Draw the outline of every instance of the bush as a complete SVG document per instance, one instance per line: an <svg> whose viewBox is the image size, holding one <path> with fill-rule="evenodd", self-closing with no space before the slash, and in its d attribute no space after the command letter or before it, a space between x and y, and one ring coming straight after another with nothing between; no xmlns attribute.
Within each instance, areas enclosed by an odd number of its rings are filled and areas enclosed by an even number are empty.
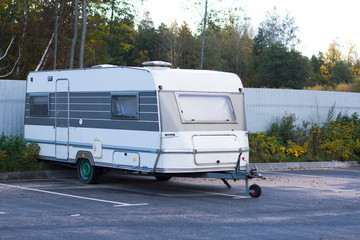
<svg viewBox="0 0 360 240"><path fill-rule="evenodd" d="M355 92L360 92L360 77L357 77L357 78L352 86L352 91Z"/></svg>
<svg viewBox="0 0 360 240"><path fill-rule="evenodd" d="M3 134L0 137L0 172L22 171L27 170L39 170L47 168L45 163L40 163L37 159L40 149L40 147L35 143L27 144L25 140L18 136L7 136Z"/></svg>
<svg viewBox="0 0 360 240"><path fill-rule="evenodd" d="M325 124L324 129L324 136L322 140L321 148L329 155L335 156L341 160L346 160L353 159L358 160L360 156L358 149L359 140L360 136L360 119L356 113L349 117L340 113L335 121L330 122Z"/></svg>
<svg viewBox="0 0 360 240"><path fill-rule="evenodd" d="M282 118L272 123L268 134L270 136L276 136L282 144L287 145L288 141L294 141L295 139L295 126L296 118L294 114L288 114L286 113Z"/></svg>
<svg viewBox="0 0 360 240"><path fill-rule="evenodd" d="M251 161L256 162L269 162L312 161L345 160L355 160L360 161L360 120L357 112L350 117L339 113L335 121L331 121L321 126L307 122L303 122L302 126L295 127L296 116L292 114L287 114L276 122L272 123L270 130L266 133L249 133L250 157Z"/></svg>
<svg viewBox="0 0 360 240"><path fill-rule="evenodd" d="M270 137L264 133L260 133L256 132L257 133L251 133L249 134L250 156L251 159L254 159L254 162L281 162L284 160L285 156L285 147L282 147L278 140L279 139L275 136Z"/></svg>

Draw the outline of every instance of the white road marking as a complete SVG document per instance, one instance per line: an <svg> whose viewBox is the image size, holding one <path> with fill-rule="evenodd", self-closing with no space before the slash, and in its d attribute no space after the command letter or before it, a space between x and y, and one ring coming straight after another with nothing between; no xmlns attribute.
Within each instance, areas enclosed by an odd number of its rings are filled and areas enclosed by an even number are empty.
<svg viewBox="0 0 360 240"><path fill-rule="evenodd" d="M71 217L79 217L81 215L79 214L75 214L71 215Z"/></svg>
<svg viewBox="0 0 360 240"><path fill-rule="evenodd" d="M112 205L115 207L119 207L134 206L145 206L149 204L146 203L142 203L138 204L126 204L116 205Z"/></svg>
<svg viewBox="0 0 360 240"><path fill-rule="evenodd" d="M4 186L9 187L21 189L31 191L56 195L60 196L73 198L86 200L100 202L105 203L109 203L113 204L117 206L145 206L149 204L147 203L145 203L133 204L106 200L93 198L85 197L69 194L60 193L56 192L43 190L31 188L24 187L13 185L5 184L1 184L0 182L0 186Z"/></svg>
<svg viewBox="0 0 360 240"><path fill-rule="evenodd" d="M226 194L213 192L201 191L196 190L184 189L191 192L194 192L206 194L215 195L229 197L233 197L235 199L239 199L250 198L250 196L243 196L230 194Z"/></svg>
<svg viewBox="0 0 360 240"><path fill-rule="evenodd" d="M4 212L0 212L0 216L1 215L7 214Z"/></svg>
<svg viewBox="0 0 360 240"><path fill-rule="evenodd" d="M209 195L215 195L227 197L231 197L235 199L239 199L250 198L250 196L243 196L231 194L218 193L214 192L201 191L197 190L192 190L190 189L177 186L176 188L180 190L185 191L197 193ZM175 194L160 194L162 193L158 194L158 195L166 197L191 197L194 195L177 193ZM173 187L163 186L162 187L162 188L171 189L173 190L174 188Z"/></svg>
<svg viewBox="0 0 360 240"><path fill-rule="evenodd" d="M332 177L316 175L299 174L293 173L287 173L274 171L264 172L262 173L267 173L275 175L277 174L284 175L298 176L316 178L321 178L332 179L339 180L356 181L360 181L360 179L344 178L336 177Z"/></svg>

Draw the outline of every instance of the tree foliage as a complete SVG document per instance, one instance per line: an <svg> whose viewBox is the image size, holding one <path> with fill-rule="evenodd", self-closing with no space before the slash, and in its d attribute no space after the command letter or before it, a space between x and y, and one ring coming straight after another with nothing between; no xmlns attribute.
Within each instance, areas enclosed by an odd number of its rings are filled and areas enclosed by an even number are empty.
<svg viewBox="0 0 360 240"><path fill-rule="evenodd" d="M256 85L260 87L285 88L289 88L300 89L305 87L311 76L310 68L310 64L308 60L301 55L298 51L294 50L288 50L282 43L277 42L271 44L264 48L259 60L259 76L257 80Z"/></svg>
<svg viewBox="0 0 360 240"><path fill-rule="evenodd" d="M357 59L357 55L354 50L354 45L350 45L349 51L347 55L343 56L337 43L335 42L330 44L328 49L326 53L320 55L320 60L321 58L322 63L319 69L319 71L323 79L325 80L324 83L329 86L334 87L338 84L344 83L348 84L354 82L357 77L359 77L359 60Z"/></svg>
<svg viewBox="0 0 360 240"><path fill-rule="evenodd" d="M199 68L202 42L202 20L198 21L198 30L191 29L186 22L178 23L154 25L150 13L146 12L141 20L135 21L139 5L145 0L132 1L128 0L53 0L49 1L39 0L1 0L0 5L0 78L25 79L29 71L39 70L75 68L81 66L86 67L106 63L120 65L141 66L143 61L158 60L171 62L174 68L182 68L195 69ZM326 85L330 89L336 89L336 84L352 84L354 90L359 89L360 75L360 61L354 44L350 44L348 54L342 54L338 45L332 43L327 51L309 59L294 49L300 41L297 35L298 29L294 19L289 12L283 18L276 8L268 12L255 33L250 22L242 9L238 7L236 1L229 7L224 7L219 0L210 0L208 5L204 51L203 68L207 69L233 72L240 76L246 87L294 88L299 89L309 86ZM205 1L191 1L191 7L196 8L202 19ZM84 56L80 59L81 31L86 25L86 32L83 46ZM82 7L86 3L86 19Z"/></svg>
<svg viewBox="0 0 360 240"><path fill-rule="evenodd" d="M272 11L268 11L266 15L266 19L260 23L257 39L258 37L260 45L264 44L281 43L289 48L293 48L300 43L300 41L297 35L298 27L295 23L295 18L291 17L289 11L286 15L284 19L281 16L276 7L274 7Z"/></svg>

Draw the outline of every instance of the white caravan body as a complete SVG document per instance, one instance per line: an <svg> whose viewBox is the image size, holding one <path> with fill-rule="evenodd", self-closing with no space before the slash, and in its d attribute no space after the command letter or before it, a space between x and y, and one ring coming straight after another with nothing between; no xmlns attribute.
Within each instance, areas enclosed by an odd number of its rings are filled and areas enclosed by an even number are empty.
<svg viewBox="0 0 360 240"><path fill-rule="evenodd" d="M87 158L95 166L153 173L189 173L226 171L233 170L238 159L239 153L243 152L239 166L245 166L249 159L248 137L246 127L243 86L239 77L235 74L216 71L172 69L168 67L111 67L107 66L83 69L30 72L27 79L26 107L24 135L27 142L36 142L40 147L39 159L65 162L75 164L81 158Z"/></svg>

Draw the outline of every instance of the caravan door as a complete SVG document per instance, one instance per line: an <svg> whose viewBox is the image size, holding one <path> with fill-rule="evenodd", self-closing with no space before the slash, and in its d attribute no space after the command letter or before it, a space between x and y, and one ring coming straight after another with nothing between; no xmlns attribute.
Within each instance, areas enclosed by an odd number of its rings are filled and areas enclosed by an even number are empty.
<svg viewBox="0 0 360 240"><path fill-rule="evenodd" d="M69 157L69 117L70 95L69 91L70 87L69 79L57 79L55 87L55 157L59 160L68 161Z"/></svg>

